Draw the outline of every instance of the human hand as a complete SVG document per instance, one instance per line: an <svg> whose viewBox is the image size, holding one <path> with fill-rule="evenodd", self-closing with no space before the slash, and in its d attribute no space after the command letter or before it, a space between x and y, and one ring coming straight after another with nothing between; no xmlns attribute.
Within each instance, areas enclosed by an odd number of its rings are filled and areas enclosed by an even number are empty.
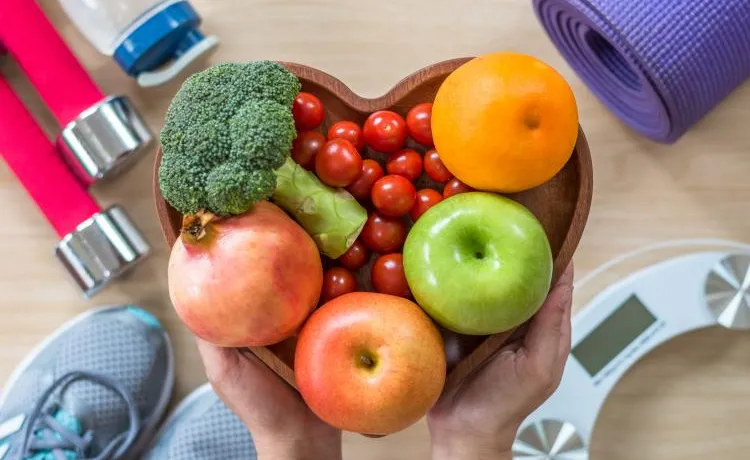
<svg viewBox="0 0 750 460"><path fill-rule="evenodd" d="M250 431L260 460L291 460L324 459L338 460L342 459L341 444L341 431L326 424L311 412L298 393L248 350L217 347L197 338L198 348L206 370L207 377L217 395L242 421Z"/></svg>
<svg viewBox="0 0 750 460"><path fill-rule="evenodd" d="M506 345L493 356L476 373L465 380L454 389L444 394L430 412L427 418L432 440L433 460L451 459L474 460L486 459L499 460L512 459L512 445L521 423L556 390L559 385L571 345L571 317L573 269L572 264L561 277L532 321L525 336Z"/></svg>

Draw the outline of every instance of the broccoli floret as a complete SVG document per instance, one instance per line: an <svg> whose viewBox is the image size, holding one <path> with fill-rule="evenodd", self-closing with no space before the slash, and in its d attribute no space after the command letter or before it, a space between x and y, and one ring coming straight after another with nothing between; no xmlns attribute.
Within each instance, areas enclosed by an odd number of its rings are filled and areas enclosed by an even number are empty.
<svg viewBox="0 0 750 460"><path fill-rule="evenodd" d="M198 210L209 208L205 190L206 182L212 166L221 164L228 159L229 143L228 126L215 120L208 120L204 124L188 126L184 131L174 130L166 136L162 135L162 145L163 153L161 165L158 171L160 188L165 199L175 208L185 214L195 214Z"/></svg>
<svg viewBox="0 0 750 460"><path fill-rule="evenodd" d="M276 189L276 176L272 170L257 170L253 171L246 169L238 163L228 162L214 168L207 178L206 188L208 203L207 207L213 210L216 214L235 215L247 211L249 203L255 203L259 201L258 197L265 196Z"/></svg>
<svg viewBox="0 0 750 460"><path fill-rule="evenodd" d="M269 169L274 170L282 166L288 154L292 148L292 144L296 135L293 116L290 110L275 102L263 100L259 101L249 100L231 119L229 125L229 131L231 142L230 155L231 161L239 161L253 169Z"/></svg>
<svg viewBox="0 0 750 460"><path fill-rule="evenodd" d="M241 82L246 91L246 94L250 97L272 100L286 107L291 107L293 102L301 89L301 84L297 77L279 64L271 61L256 61L246 64L248 69L244 72L252 74L252 76L249 80L245 79Z"/></svg>
<svg viewBox="0 0 750 460"><path fill-rule="evenodd" d="M165 123L165 128L169 127L182 129L195 123L201 123L211 119L228 120L250 99L271 100L290 108L301 87L299 80L290 72L279 64L271 61L255 61L247 63L221 63L192 75L185 81L168 108Z"/></svg>
<svg viewBox="0 0 750 460"><path fill-rule="evenodd" d="M170 104L160 138L164 155L159 170L159 184L164 197L176 209L184 214L194 214L201 210L207 210L219 215L240 214L259 201L270 198L276 186L273 170L282 166L291 149L296 134L291 108L292 101L300 89L300 83L293 74L278 64L266 61L259 61L245 64L233 63L219 64L188 78ZM210 179L221 177L221 181Z"/></svg>
<svg viewBox="0 0 750 460"><path fill-rule="evenodd" d="M267 60L247 63L226 63L216 65L188 78L173 99L167 111L161 135L162 159L158 173L160 190L168 203L183 215L192 216L205 212L220 216L238 215L247 211L257 202L270 199L294 217L311 235L322 252L332 258L337 258L347 250L358 236L367 218L367 212L348 192L331 188L320 182L317 177L294 162L289 156L296 133L291 105L302 87L297 77L279 64Z"/></svg>

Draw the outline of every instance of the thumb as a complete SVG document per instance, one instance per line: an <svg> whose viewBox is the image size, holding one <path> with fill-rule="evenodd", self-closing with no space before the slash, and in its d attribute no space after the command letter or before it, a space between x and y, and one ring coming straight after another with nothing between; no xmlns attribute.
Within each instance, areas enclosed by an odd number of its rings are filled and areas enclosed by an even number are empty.
<svg viewBox="0 0 750 460"><path fill-rule="evenodd" d="M296 394L290 386L249 349L245 348L226 348L217 346L196 338L199 352L202 358L208 379L216 391L221 392L229 396L236 391L243 394L249 391L256 393L265 394L290 391Z"/></svg>
<svg viewBox="0 0 750 460"><path fill-rule="evenodd" d="M527 351L530 362L536 369L549 369L553 367L560 357L560 350L570 335L569 313L572 302L572 271L570 267L561 277L532 321L524 341L524 347Z"/></svg>
<svg viewBox="0 0 750 460"><path fill-rule="evenodd" d="M236 349L217 346L196 337L196 342L199 353L203 362L207 378L216 391L218 392L232 385L233 382L240 381L242 377L243 369L241 361L242 357Z"/></svg>

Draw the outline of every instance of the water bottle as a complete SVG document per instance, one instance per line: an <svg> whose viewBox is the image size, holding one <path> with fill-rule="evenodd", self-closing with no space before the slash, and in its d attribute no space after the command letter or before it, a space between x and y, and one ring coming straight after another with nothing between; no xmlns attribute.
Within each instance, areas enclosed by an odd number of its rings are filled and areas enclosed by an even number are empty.
<svg viewBox="0 0 750 460"><path fill-rule="evenodd" d="M59 0L64 10L83 35L102 53L113 57L124 71L144 87L157 86L170 80L197 58L217 46L218 40L215 36L205 36L199 29L201 18L192 6L185 0Z"/></svg>

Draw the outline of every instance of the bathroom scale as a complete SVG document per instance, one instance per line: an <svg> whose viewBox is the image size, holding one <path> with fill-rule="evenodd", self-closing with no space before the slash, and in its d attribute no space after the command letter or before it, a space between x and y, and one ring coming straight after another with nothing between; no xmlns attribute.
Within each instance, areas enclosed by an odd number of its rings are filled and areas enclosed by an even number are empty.
<svg viewBox="0 0 750 460"><path fill-rule="evenodd" d="M744 330L750 329L750 247L741 243L726 242L724 250L693 251L649 264L630 273L595 294L572 318L572 346L559 387L553 395L525 420L518 433L513 448L513 460L587 460L592 433L600 410L611 391L626 372L643 357L661 344L680 335L699 329L716 326ZM691 240L683 243L669 243L660 247L690 246L691 242L722 241L718 240ZM649 251L638 250L641 255Z"/></svg>

